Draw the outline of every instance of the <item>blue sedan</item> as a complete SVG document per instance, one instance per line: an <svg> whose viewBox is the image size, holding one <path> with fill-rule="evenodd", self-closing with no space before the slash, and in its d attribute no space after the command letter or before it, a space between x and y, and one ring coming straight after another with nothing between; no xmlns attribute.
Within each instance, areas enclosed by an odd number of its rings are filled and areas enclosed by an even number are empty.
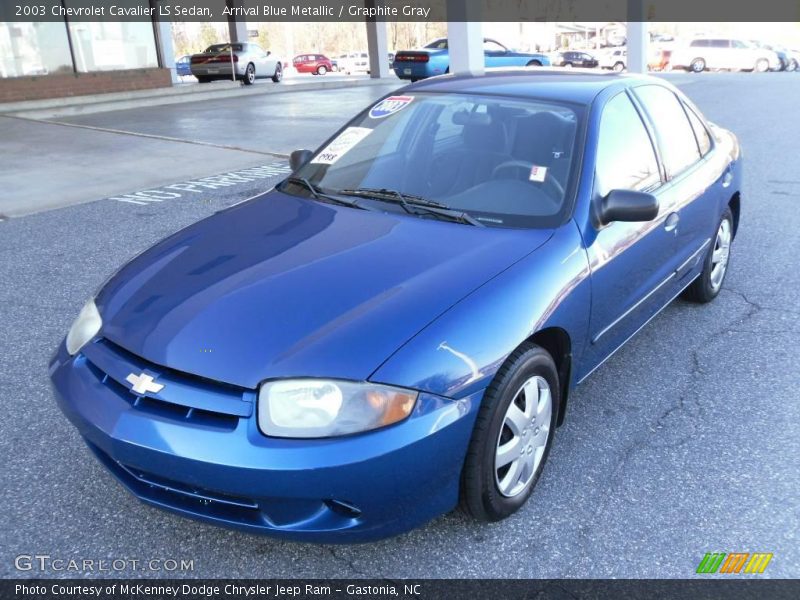
<svg viewBox="0 0 800 600"><path fill-rule="evenodd" d="M122 267L83 308L49 364L58 404L100 460L129 491L150 505L223 526L299 540L359 543L409 530L459 505L477 520L495 522L525 505L541 473L575 388L678 295L705 304L721 293L739 220L742 161L735 135L707 121L693 103L667 82L647 77L520 70L475 77L439 78L405 88L365 109L317 150L292 153L293 173L273 190L233 206L172 235Z"/></svg>
<svg viewBox="0 0 800 600"><path fill-rule="evenodd" d="M391 66L399 78L414 81L438 75L449 73L449 56L448 41L445 37L436 40L419 50L398 51ZM537 53L524 53L511 50L494 40L485 37L483 45L484 61L485 67L501 67L548 66L552 63L546 55Z"/></svg>

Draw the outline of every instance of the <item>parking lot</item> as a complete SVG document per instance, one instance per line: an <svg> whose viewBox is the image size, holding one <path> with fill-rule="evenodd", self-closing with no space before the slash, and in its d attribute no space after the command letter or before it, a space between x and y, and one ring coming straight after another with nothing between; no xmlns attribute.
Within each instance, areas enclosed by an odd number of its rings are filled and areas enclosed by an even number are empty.
<svg viewBox="0 0 800 600"><path fill-rule="evenodd" d="M14 557L23 553L82 559L147 558L193 559L196 577L487 577L498 578L691 577L705 552L771 552L775 555L764 576L800 578L800 404L796 399L800 373L800 271L795 264L800 253L800 157L795 149L800 135L800 75L784 73L667 74L711 119L739 135L746 163L740 232L733 246L731 270L719 299L704 307L677 300L572 394L565 425L558 430L550 459L529 504L507 521L484 526L454 512L408 534L373 544L354 546L301 545L229 531L190 521L145 506L131 497L93 457L54 403L48 384L47 361L87 297L126 260L173 231L272 186L286 171L286 155L295 148L315 147L356 112L397 84L208 101L65 118L53 124L0 117L0 157L15 167L0 175L0 193L31 194L30 189L55 190L63 177L64 198L42 199L41 208L58 208L0 220L0 300L4 324L0 331L0 387L6 412L0 423L0 532L0 576L40 576L14 570ZM46 576L68 576L76 573L50 571ZM103 186L91 177L106 176Z"/></svg>

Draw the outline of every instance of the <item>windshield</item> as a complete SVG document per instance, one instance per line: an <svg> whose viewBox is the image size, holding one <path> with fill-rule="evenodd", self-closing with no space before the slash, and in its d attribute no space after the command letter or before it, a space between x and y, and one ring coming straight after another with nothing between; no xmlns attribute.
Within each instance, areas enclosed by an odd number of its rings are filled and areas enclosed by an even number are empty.
<svg viewBox="0 0 800 600"><path fill-rule="evenodd" d="M476 95L417 93L413 95L387 97L357 117L295 174L307 180L321 192L332 194L361 189L386 189L427 200L464 213L487 226L536 228L557 226L561 222L567 207L566 193L572 178L578 117L573 107L548 102ZM308 187L297 183L286 183L282 190L296 195L309 196Z"/></svg>

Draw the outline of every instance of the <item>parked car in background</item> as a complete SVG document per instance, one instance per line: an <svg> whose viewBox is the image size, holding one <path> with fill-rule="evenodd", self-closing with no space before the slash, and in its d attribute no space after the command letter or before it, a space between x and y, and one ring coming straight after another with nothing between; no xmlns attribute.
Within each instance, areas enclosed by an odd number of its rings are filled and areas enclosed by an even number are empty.
<svg viewBox="0 0 800 600"><path fill-rule="evenodd" d="M333 70L332 62L326 56L319 54L302 54L294 57L292 64L298 73L311 73L315 75L323 75Z"/></svg>
<svg viewBox="0 0 800 600"><path fill-rule="evenodd" d="M592 55L586 52L567 50L555 54L552 59L552 66L560 66L568 68L574 67L589 68L594 68L599 66L599 61Z"/></svg>
<svg viewBox="0 0 800 600"><path fill-rule="evenodd" d="M617 47L605 52L601 53L599 57L599 67L606 69L611 69L615 71L620 72L627 68L627 52L625 47Z"/></svg>
<svg viewBox="0 0 800 600"><path fill-rule="evenodd" d="M229 43L215 44L210 46L202 53L192 55L190 60L191 72L202 84L217 79L230 79L234 77L247 85L251 85L259 78L270 78L276 83L280 82L283 76L283 66L277 56L253 43Z"/></svg>
<svg viewBox="0 0 800 600"><path fill-rule="evenodd" d="M338 62L339 70L347 74L362 73L369 73L369 55L365 52L351 52L351 53L340 55L338 58Z"/></svg>
<svg viewBox="0 0 800 600"><path fill-rule="evenodd" d="M393 69L399 78L415 81L449 72L449 60L448 39L440 38L417 50L404 50L396 52ZM548 66L552 63L546 55L539 53L524 53L511 50L495 40L484 37L483 49L485 67L542 66Z"/></svg>
<svg viewBox="0 0 800 600"><path fill-rule="evenodd" d="M704 38L691 39L688 43L681 45L676 45L671 55L671 67L676 68L681 68L698 73L708 69L715 70L719 69L762 72L769 70L772 65L780 64L777 55L770 50L756 47L740 39L722 38Z"/></svg>
<svg viewBox="0 0 800 600"><path fill-rule="evenodd" d="M777 71L791 71L795 69L792 66L790 54L788 51L778 46L768 44L755 40L751 40L750 43L752 46L773 52L777 61L770 63L770 70Z"/></svg>
<svg viewBox="0 0 800 600"><path fill-rule="evenodd" d="M192 75L190 61L192 55L184 55L177 59L175 64L176 70L177 75L182 76L188 76Z"/></svg>

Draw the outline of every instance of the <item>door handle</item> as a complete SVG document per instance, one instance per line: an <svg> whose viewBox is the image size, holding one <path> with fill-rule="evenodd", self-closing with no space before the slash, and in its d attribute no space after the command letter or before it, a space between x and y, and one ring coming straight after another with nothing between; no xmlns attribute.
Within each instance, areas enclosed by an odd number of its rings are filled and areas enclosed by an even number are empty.
<svg viewBox="0 0 800 600"><path fill-rule="evenodd" d="M674 212L669 214L665 221L664 226L665 231L670 232L676 229L678 225L679 221L679 217L678 213Z"/></svg>

